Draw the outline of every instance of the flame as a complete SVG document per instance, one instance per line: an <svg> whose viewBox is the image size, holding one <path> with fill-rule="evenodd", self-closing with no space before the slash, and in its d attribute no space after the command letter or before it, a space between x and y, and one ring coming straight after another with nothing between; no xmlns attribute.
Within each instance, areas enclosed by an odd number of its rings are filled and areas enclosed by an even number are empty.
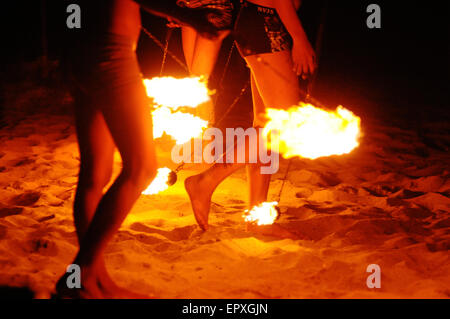
<svg viewBox="0 0 450 319"><path fill-rule="evenodd" d="M162 136L164 132L169 135L175 140L177 144L183 144L193 138L201 136L204 129L208 126L208 122L200 118L188 113L184 113L179 111L173 112L167 107L162 106L152 112L154 127L153 132L154 138L158 138Z"/></svg>
<svg viewBox="0 0 450 319"><path fill-rule="evenodd" d="M210 91L208 90L206 81L201 77L188 77L179 79L172 77L157 77L150 79L144 79L144 84L146 88L147 95L152 98L157 105L161 106L165 106L174 110L175 110L182 106L194 108L203 103L210 101Z"/></svg>
<svg viewBox="0 0 450 319"><path fill-rule="evenodd" d="M147 188L147 189L142 192L143 195L152 195L156 194L165 190L169 187L168 183L169 177L171 171L168 167L164 167L162 168L158 168L156 177L154 179L151 183Z"/></svg>
<svg viewBox="0 0 450 319"><path fill-rule="evenodd" d="M246 210L243 216L246 222L256 223L258 225L270 225L274 223L278 216L278 212L276 208L277 202L265 202L253 207L250 211Z"/></svg>
<svg viewBox="0 0 450 319"><path fill-rule="evenodd" d="M269 120L264 128L263 135L269 148L273 146L277 147L279 152L284 158L288 158L296 156L312 159L324 156L347 154L359 145L358 139L360 135L360 118L356 116L350 111L341 106L337 107L336 111L328 111L315 107L310 104L300 103L300 106L295 106L287 110L283 110L268 108L266 114ZM271 132L274 134L268 137Z"/></svg>
<svg viewBox="0 0 450 319"><path fill-rule="evenodd" d="M183 107L195 108L201 104L210 101L210 92L207 87L207 83L200 77L190 77L178 79L173 77L157 77L150 79L144 79L144 83L148 96L152 98L155 105L152 111L153 121L154 126L153 131L154 138L160 138L165 133L173 138L177 144L182 144L188 141L192 138L200 137L204 129L208 127L208 122L200 118L189 113L185 113L177 110L178 108Z"/></svg>

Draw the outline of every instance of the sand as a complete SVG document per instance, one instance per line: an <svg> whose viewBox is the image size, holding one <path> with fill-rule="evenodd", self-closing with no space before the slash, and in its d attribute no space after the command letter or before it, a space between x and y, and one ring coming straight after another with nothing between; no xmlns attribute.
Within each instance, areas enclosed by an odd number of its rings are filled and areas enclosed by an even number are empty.
<svg viewBox="0 0 450 319"><path fill-rule="evenodd" d="M112 277L124 287L160 298L450 298L450 192L447 123L428 128L426 137L413 130L363 117L364 136L360 147L348 155L309 160L293 159L280 201L282 215L274 226L246 227L242 217L246 199L245 170L239 171L224 182L214 194L208 232L202 232L196 224L183 183L185 178L200 171L203 167L188 165L178 176L178 183L158 195L141 197L106 251L106 262ZM17 120L12 120L0 130L0 287L29 287L37 298L48 298L55 283L76 254L77 245L72 216L72 207L77 178L79 160L74 129L70 115L63 112L40 111ZM369 289L366 284L366 267L377 263L381 268L381 288ZM276 199L288 162L282 159L280 171L272 178L269 200ZM175 168L170 161L168 145L158 142L160 164ZM116 153L115 174L120 170L120 158Z"/></svg>

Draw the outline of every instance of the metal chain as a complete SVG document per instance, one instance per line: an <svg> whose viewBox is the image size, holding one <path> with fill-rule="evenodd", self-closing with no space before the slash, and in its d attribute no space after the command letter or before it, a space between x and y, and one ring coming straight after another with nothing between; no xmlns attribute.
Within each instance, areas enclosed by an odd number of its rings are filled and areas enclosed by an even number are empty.
<svg viewBox="0 0 450 319"><path fill-rule="evenodd" d="M157 38L149 31L144 27L142 26L141 28L147 36L155 42L163 51L164 52L165 51L165 47L158 38ZM178 57L169 50L167 50L167 54L178 64L187 72L189 72L189 70L185 63L181 61Z"/></svg>
<svg viewBox="0 0 450 319"><path fill-rule="evenodd" d="M286 180L289 172L290 171L290 167L292 162L292 158L290 159L289 159L287 168L284 176L282 180L282 184L280 188L279 192L277 196L278 199L276 201L279 203L281 201L281 197L282 193L285 183Z"/></svg>
<svg viewBox="0 0 450 319"><path fill-rule="evenodd" d="M162 77L163 72L165 65L167 57L168 49L173 29L172 28L168 28L166 36L165 45L163 53L163 59L161 65L160 72L159 76Z"/></svg>

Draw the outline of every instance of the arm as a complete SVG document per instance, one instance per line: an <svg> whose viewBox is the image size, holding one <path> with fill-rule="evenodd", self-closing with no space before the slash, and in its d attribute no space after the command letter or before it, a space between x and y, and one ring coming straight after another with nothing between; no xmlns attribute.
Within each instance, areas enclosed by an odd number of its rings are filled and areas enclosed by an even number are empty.
<svg viewBox="0 0 450 319"><path fill-rule="evenodd" d="M282 21L293 40L292 56L294 67L294 71L298 75L302 74L304 77L308 74L313 74L316 68L314 51L307 37L300 20L297 15L296 9L292 0L275 0L275 7Z"/></svg>

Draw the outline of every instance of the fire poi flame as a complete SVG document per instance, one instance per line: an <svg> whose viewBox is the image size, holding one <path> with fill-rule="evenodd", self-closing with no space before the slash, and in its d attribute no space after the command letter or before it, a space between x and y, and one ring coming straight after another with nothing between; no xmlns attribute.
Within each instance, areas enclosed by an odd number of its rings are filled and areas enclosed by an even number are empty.
<svg viewBox="0 0 450 319"><path fill-rule="evenodd" d="M325 156L348 154L359 145L358 139L360 135L360 118L348 110L341 106L337 107L336 111L329 111L318 108L310 104L300 103L300 106L295 106L287 110L274 109L270 108L265 113L269 120L264 128L263 135L266 140L268 148L276 143L279 153L285 158L290 158L296 156L312 159Z"/></svg>
<svg viewBox="0 0 450 319"><path fill-rule="evenodd" d="M144 84L146 88L147 95L153 99L154 104L152 113L154 129L153 128L154 138L159 138L165 133L173 138L177 144L182 144L193 138L199 137L208 126L208 122L200 118L189 113L185 113L177 110L182 107L195 108L201 104L210 101L210 92L207 87L207 83L200 77L190 77L178 79L173 77L156 77L151 79L145 79Z"/></svg>
<svg viewBox="0 0 450 319"><path fill-rule="evenodd" d="M154 103L152 112L153 122L153 132L154 138L160 138L165 133L173 138L177 144L182 144L193 138L200 136L205 128L208 126L208 122L200 118L189 113L185 113L177 110L182 107L195 108L201 104L210 101L210 92L207 87L207 83L201 77L191 77L178 79L173 77L156 77L151 79L144 79L144 84L148 96L152 98ZM158 168L156 176L152 182L141 194L148 195L153 195L161 192L165 190L171 185L175 183L177 177L175 172L166 167L162 168Z"/></svg>
<svg viewBox="0 0 450 319"><path fill-rule="evenodd" d="M250 210L246 210L243 216L246 222L255 223L259 226L262 225L270 225L274 223L277 218L279 214L277 208L278 202L264 202L254 207Z"/></svg>
<svg viewBox="0 0 450 319"><path fill-rule="evenodd" d="M162 106L152 112L154 129L153 130L154 138L158 138L162 136L164 132L172 137L176 142L176 144L182 144L188 141L192 138L200 136L205 128L208 126L208 122L200 118L189 113L185 113L178 111L173 113L168 107Z"/></svg>
<svg viewBox="0 0 450 319"><path fill-rule="evenodd" d="M151 184L147 187L148 188L141 193L144 195L153 195L161 192L167 189L171 184L171 176L172 170L166 167L162 167L164 168L158 168L156 177L154 179Z"/></svg>
<svg viewBox="0 0 450 319"><path fill-rule="evenodd" d="M196 108L197 106L210 100L210 93L207 87L207 83L200 77L188 77L179 79L172 77L157 77L150 79L144 79L144 84L146 88L147 95L153 98L155 103L160 106L165 106L174 110L175 110L182 106Z"/></svg>
<svg viewBox="0 0 450 319"><path fill-rule="evenodd" d="M315 107L310 104L299 103L301 104L287 110L273 109L271 108L267 109L266 114L268 121L264 128L263 133L268 149L275 145L281 155L285 158L290 158L296 156L312 159L325 156L348 154L359 145L360 127L360 118L356 116L350 111L341 106L334 111L329 111ZM249 211L247 210L243 216L246 222L256 223L258 225L269 225L274 223L278 216L277 202L264 202L254 207Z"/></svg>

